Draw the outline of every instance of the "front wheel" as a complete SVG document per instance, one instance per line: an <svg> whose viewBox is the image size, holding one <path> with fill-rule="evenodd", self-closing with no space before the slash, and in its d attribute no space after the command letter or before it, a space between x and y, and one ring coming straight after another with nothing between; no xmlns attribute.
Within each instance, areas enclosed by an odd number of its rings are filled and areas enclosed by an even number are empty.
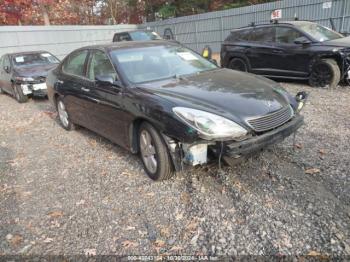
<svg viewBox="0 0 350 262"><path fill-rule="evenodd" d="M13 88L14 89L14 93L16 100L20 103L24 103L28 101L28 96L23 94L23 91L21 87L17 85L14 85Z"/></svg>
<svg viewBox="0 0 350 262"><path fill-rule="evenodd" d="M244 59L238 58L233 58L230 62L229 64L229 68L235 70L241 71L244 72L248 72L248 66L246 62L245 63Z"/></svg>
<svg viewBox="0 0 350 262"><path fill-rule="evenodd" d="M57 107L58 115L60 122L64 129L68 130L69 131L74 129L75 127L73 123L71 121L68 113L66 109L66 107L62 99L58 97L56 107Z"/></svg>
<svg viewBox="0 0 350 262"><path fill-rule="evenodd" d="M168 179L172 177L174 173L172 163L168 151L167 147L165 143L160 135L153 126L146 122L141 124L139 131L139 145L141 158L146 172L151 179L160 181Z"/></svg>
<svg viewBox="0 0 350 262"><path fill-rule="evenodd" d="M314 87L327 87L334 88L339 84L341 76L340 70L338 65L336 61L332 59L323 59L314 64L310 76L309 80L309 84Z"/></svg>

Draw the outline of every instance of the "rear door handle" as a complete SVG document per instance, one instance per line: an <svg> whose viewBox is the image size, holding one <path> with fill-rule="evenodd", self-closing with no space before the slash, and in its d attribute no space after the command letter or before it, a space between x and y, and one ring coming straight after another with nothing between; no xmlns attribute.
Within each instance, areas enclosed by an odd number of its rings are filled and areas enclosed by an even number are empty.
<svg viewBox="0 0 350 262"><path fill-rule="evenodd" d="M61 80L57 80L57 83L62 84L65 82Z"/></svg>
<svg viewBox="0 0 350 262"><path fill-rule="evenodd" d="M85 92L90 92L90 89L83 87L80 89Z"/></svg>

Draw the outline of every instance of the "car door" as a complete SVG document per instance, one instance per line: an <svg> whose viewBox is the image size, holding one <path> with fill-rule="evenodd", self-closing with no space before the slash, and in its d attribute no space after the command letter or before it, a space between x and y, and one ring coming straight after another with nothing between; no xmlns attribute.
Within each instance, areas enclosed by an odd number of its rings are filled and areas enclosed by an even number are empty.
<svg viewBox="0 0 350 262"><path fill-rule="evenodd" d="M83 50L79 50L72 53L65 59L60 70L60 74L58 75L55 87L63 97L64 102L69 116L73 122L88 128L90 127L90 122L87 113L88 112L87 107L89 103L88 99L91 99L87 95L89 80L86 75L86 68L89 54L89 50L85 49Z"/></svg>
<svg viewBox="0 0 350 262"><path fill-rule="evenodd" d="M107 54L102 50L95 50L92 51L88 67L88 77L91 82L89 95L91 99L89 99L89 114L91 123L94 125L92 129L96 132L116 143L123 146L127 146L128 142L127 121L127 114L124 110L123 105L123 88L118 80L118 75ZM100 79L105 79L110 77L115 83L113 84L109 82L97 80ZM119 82L119 85L114 84Z"/></svg>
<svg viewBox="0 0 350 262"><path fill-rule="evenodd" d="M272 63L274 62L273 55L273 51L274 47L273 44L275 32L274 31L274 27L270 26L265 26L263 27L259 27L255 28L251 34L250 39L249 38L250 43L248 47L246 48L245 53L249 60L252 72L259 74L267 74L271 71Z"/></svg>
<svg viewBox="0 0 350 262"><path fill-rule="evenodd" d="M295 43L295 40L301 37L305 38L306 40L310 40L303 33L299 31L292 27L286 26L276 26L275 46L274 53L275 51L276 60L275 64L276 68L276 72L280 75L290 76L295 77L307 77L309 64L312 58L312 54L309 49L311 44L300 44Z"/></svg>
<svg viewBox="0 0 350 262"><path fill-rule="evenodd" d="M8 55L4 55L2 59L2 64L0 77L1 79L1 83L0 83L3 90L10 94L13 94L13 90L11 81L12 73L12 68L9 56Z"/></svg>

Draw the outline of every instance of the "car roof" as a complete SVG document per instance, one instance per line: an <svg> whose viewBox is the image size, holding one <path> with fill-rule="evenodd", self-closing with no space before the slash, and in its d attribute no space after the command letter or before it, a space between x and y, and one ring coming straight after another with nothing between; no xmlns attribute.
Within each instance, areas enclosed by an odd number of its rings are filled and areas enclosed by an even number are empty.
<svg viewBox="0 0 350 262"><path fill-rule="evenodd" d="M37 51L25 51L21 52L7 53L3 55L7 55L12 56L21 55L31 54L44 53L48 53L52 54L49 52L44 50L41 50Z"/></svg>
<svg viewBox="0 0 350 262"><path fill-rule="evenodd" d="M107 51L109 51L117 49L127 49L131 48L150 47L157 46L172 45L176 45L178 46L179 44L175 42L164 40L156 40L152 41L132 41L112 42L113 43L95 45L87 46L80 48L74 51L86 49L103 49Z"/></svg>
<svg viewBox="0 0 350 262"><path fill-rule="evenodd" d="M134 32L153 32L152 30L144 29L136 29L134 30L129 30L117 32L115 34L127 33Z"/></svg>
<svg viewBox="0 0 350 262"><path fill-rule="evenodd" d="M241 30L246 29L250 29L269 26L287 25L298 26L308 24L315 24L314 22L301 20L292 20L290 21L280 21L273 23L269 23L261 24L251 25L235 29L232 30L232 32Z"/></svg>

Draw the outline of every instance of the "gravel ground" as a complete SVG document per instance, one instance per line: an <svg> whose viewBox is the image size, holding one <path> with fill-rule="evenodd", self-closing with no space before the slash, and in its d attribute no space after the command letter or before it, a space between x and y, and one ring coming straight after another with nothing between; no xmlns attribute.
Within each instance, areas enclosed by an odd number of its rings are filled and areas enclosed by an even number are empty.
<svg viewBox="0 0 350 262"><path fill-rule="evenodd" d="M83 128L69 133L60 127L56 119L56 115L47 100L31 100L25 104L19 104L7 95L0 95L0 254L64 255L83 254L133 254L154 255L158 254L235 255L323 255L339 256L350 255L350 120L350 88L340 88L333 90L315 89L299 84L283 84L291 93L306 89L310 94L309 101L303 112L307 124L297 134L295 149L291 138L255 157L233 168L223 167L220 171L215 165L195 169L179 175L167 182L153 182L145 175L139 158Z"/></svg>

